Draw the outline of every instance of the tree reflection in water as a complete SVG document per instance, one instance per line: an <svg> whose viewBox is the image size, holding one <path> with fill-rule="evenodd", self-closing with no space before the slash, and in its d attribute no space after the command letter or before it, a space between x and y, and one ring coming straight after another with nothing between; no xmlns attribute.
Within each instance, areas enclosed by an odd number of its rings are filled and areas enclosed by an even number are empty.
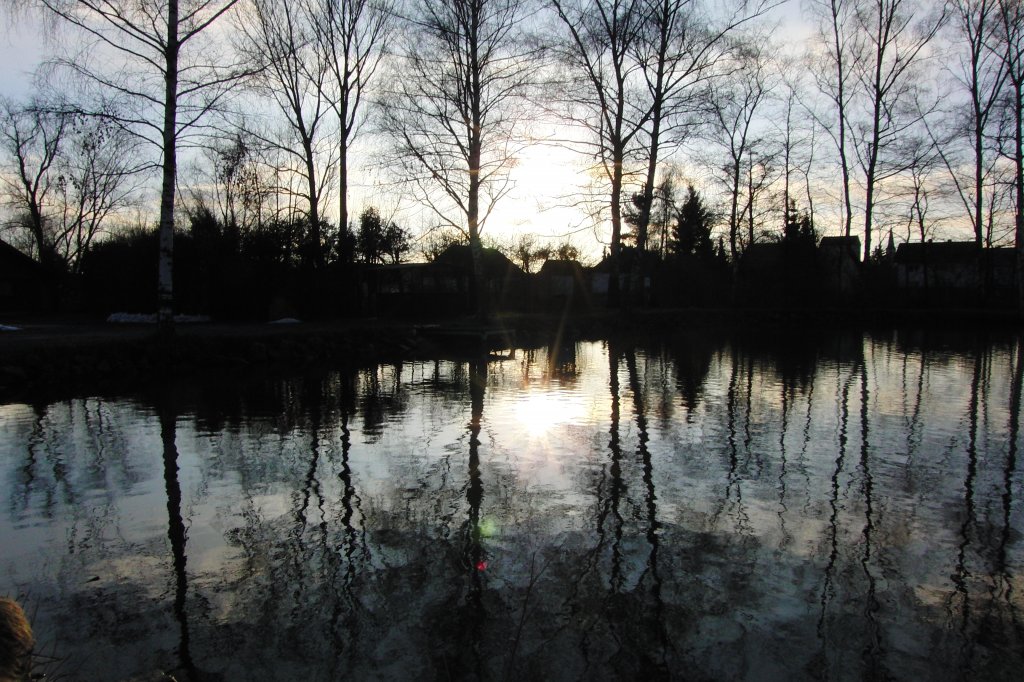
<svg viewBox="0 0 1024 682"><path fill-rule="evenodd" d="M171 547L175 589L174 596L174 614L179 626L180 636L177 652L180 659L180 666L191 680L197 679L197 670L191 655L190 637L187 611L186 607L188 588L186 546L187 540L186 529L181 513L182 496L178 476L178 453L176 445L176 415L171 406L164 404L159 409L160 434L163 447L163 469L167 500L167 534Z"/></svg>
<svg viewBox="0 0 1024 682"><path fill-rule="evenodd" d="M711 339L688 335L663 343L558 343L505 358L413 362L242 383L230 390L192 383L144 401L89 399L0 408L0 483L7 492L0 521L0 591L34 596L41 639L58 643L81 678L124 679L161 669L227 679L897 679L1008 678L1023 665L1020 426L1024 347L1015 339L829 336L791 340ZM528 392L541 405L573 404L572 420L541 415L535 429L523 424L522 398Z"/></svg>

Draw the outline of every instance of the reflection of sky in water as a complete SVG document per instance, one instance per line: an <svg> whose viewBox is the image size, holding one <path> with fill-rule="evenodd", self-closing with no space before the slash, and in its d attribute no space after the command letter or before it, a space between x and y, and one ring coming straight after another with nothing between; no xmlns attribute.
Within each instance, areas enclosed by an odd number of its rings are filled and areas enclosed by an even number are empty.
<svg viewBox="0 0 1024 682"><path fill-rule="evenodd" d="M693 339L641 348L599 342L530 351L487 363L483 395L470 393L484 366L443 360L232 386L185 385L153 400L74 399L42 406L0 405L0 592L19 594L34 608L40 640L53 643L85 677L120 679L160 668L218 671L228 679L332 678L378 676L603 679L676 673L688 678L999 678L1024 663L1022 634L1021 477L1010 407L1016 355L1008 345L990 344L970 353L916 348L903 341L843 336L774 351Z"/></svg>

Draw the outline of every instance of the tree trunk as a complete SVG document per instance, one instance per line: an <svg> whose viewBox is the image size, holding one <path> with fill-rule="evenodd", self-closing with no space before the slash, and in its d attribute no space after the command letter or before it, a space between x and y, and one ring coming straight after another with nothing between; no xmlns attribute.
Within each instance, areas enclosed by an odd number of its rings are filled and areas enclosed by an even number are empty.
<svg viewBox="0 0 1024 682"><path fill-rule="evenodd" d="M469 46L470 54L469 87L467 91L471 128L468 132L469 142L468 167L469 177L469 191L467 199L467 220L469 232L474 284L473 310L481 322L487 321L489 311L489 303L483 263L483 249L480 237L479 209L480 178L482 146L483 115L481 109L481 69L478 52L479 44L479 25L482 9L474 6L470 24Z"/></svg>
<svg viewBox="0 0 1024 682"><path fill-rule="evenodd" d="M983 213L984 207L983 184L984 162L984 129L982 121L982 114L976 82L972 86L972 97L974 101L974 130L975 164L974 174L975 188L974 223L975 241L979 246L983 246Z"/></svg>
<svg viewBox="0 0 1024 682"><path fill-rule="evenodd" d="M1024 119L1024 100L1024 82L1020 70L1020 54L1012 67L1018 69L1013 81L1014 106L1014 126L1015 200L1015 242L1017 257L1018 309L1020 315L1024 315Z"/></svg>
<svg viewBox="0 0 1024 682"><path fill-rule="evenodd" d="M620 145L613 150L613 168L611 182L611 211L612 231L610 249L609 253L612 266L612 271L609 283L608 296L610 305L618 305L621 301L620 293L621 253L621 196L623 177L622 167L624 151Z"/></svg>
<svg viewBox="0 0 1024 682"><path fill-rule="evenodd" d="M868 155L868 164L865 181L866 185L864 231L865 238L863 259L866 264L869 260L871 255L872 238L876 183L880 139L883 96L879 85L882 81L882 64L883 56L880 52L876 57L875 81L872 126L872 135Z"/></svg>
<svg viewBox="0 0 1024 682"><path fill-rule="evenodd" d="M487 321L488 315L488 301L483 260L483 250L479 226L479 176L480 152L478 142L470 154L471 165L469 191L467 206L467 216L472 267L471 304L474 313L481 322Z"/></svg>
<svg viewBox="0 0 1024 682"><path fill-rule="evenodd" d="M660 142L660 131L662 120L662 93L664 77L664 66L665 60L664 49L660 52L655 84L655 95L651 113L651 132L649 146L649 155L646 182L644 189L644 195L637 227L637 250L642 255L646 250L649 224L653 205L653 201ZM668 39L662 38L662 45L666 43Z"/></svg>
<svg viewBox="0 0 1024 682"><path fill-rule="evenodd" d="M338 165L339 179L339 232L342 233L348 228L348 199L347 195L348 181L348 161L347 157L348 141L348 131L342 132L339 153L339 161Z"/></svg>
<svg viewBox="0 0 1024 682"><path fill-rule="evenodd" d="M733 164L731 194L730 227L730 254L734 270L737 264L738 247L737 243L739 228L739 216L738 209L740 174L740 160L736 159Z"/></svg>
<svg viewBox="0 0 1024 682"><path fill-rule="evenodd" d="M178 0L169 0L167 12L167 41L164 48L165 66L165 99L164 103L162 181L159 230L158 305L158 326L161 333L168 335L174 333L173 258L175 186L176 174L176 116L179 42L178 35Z"/></svg>
<svg viewBox="0 0 1024 682"><path fill-rule="evenodd" d="M312 264L315 271L320 269L324 266L323 249L320 225L318 188L316 180L316 175L312 145L312 140L307 137L303 137L303 145L304 161L306 166L308 201L309 205L308 212L308 217L310 229L309 240L312 252Z"/></svg>
<svg viewBox="0 0 1024 682"><path fill-rule="evenodd" d="M846 96L845 83L846 73L838 12L835 2L832 3L832 11L833 46L836 52L837 94L835 98L838 117L838 148L840 160L845 213L844 232L845 237L851 236L853 218L850 191L850 179L849 164L846 146Z"/></svg>

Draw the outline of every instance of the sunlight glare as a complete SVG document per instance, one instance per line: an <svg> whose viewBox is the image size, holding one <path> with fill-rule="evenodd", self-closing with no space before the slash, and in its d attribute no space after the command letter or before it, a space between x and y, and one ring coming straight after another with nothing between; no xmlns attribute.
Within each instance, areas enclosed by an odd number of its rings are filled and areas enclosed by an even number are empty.
<svg viewBox="0 0 1024 682"><path fill-rule="evenodd" d="M516 419L525 427L530 436L540 436L557 426L582 420L584 416L584 407L577 397L562 394L545 392L527 395L518 402L515 408Z"/></svg>

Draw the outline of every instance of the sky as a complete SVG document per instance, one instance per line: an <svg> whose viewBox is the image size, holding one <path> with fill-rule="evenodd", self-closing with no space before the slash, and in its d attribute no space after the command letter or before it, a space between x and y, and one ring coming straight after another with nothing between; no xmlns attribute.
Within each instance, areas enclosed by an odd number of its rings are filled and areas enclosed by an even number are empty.
<svg viewBox="0 0 1024 682"><path fill-rule="evenodd" d="M523 233L531 233L555 243L569 239L592 260L600 258L611 228L606 225L596 225L582 209L568 205L578 200L588 181L584 172L589 160L573 150L550 146L529 147L519 158L513 177L515 185L511 193L500 202L485 227L485 236L506 242ZM3 27L0 35L0 96L16 99L26 98L32 91L32 71L47 55L48 39L39 22L29 17L0 16ZM385 213L394 212L397 220L416 234L430 222L429 214L405 198L382 185L373 169L366 168L351 180L350 203L354 214L366 205L376 205ZM779 37L785 42L800 42L807 27L800 14L800 0L785 0L775 14L780 22ZM156 215L157 203L155 195L147 204L152 206L152 214Z"/></svg>

